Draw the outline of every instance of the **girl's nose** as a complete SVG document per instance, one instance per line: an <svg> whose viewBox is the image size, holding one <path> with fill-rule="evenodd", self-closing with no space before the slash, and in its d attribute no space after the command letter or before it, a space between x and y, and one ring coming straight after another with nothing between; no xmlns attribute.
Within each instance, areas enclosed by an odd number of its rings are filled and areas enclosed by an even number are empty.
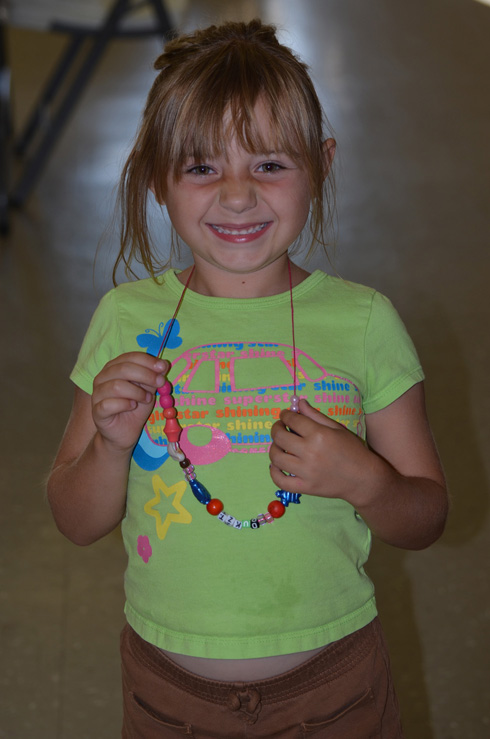
<svg viewBox="0 0 490 739"><path fill-rule="evenodd" d="M235 177L225 179L221 185L219 196L219 202L221 206L227 210L237 213L242 213L254 207L257 203L257 198L254 183L247 178Z"/></svg>

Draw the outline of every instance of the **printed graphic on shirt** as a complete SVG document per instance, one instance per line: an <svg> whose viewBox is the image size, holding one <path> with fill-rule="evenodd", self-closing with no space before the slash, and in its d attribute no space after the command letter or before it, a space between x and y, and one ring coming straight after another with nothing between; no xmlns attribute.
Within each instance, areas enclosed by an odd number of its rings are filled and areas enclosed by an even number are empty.
<svg viewBox="0 0 490 739"><path fill-rule="evenodd" d="M192 520L192 515L186 510L182 504L182 498L188 484L183 480L171 486L167 486L159 475L154 475L152 481L155 497L146 503L144 507L145 513L155 518L156 522L156 530L158 538L162 540L164 539L171 524L176 523L189 524ZM171 500L171 508L170 510L166 500ZM165 505L162 508L162 501Z"/></svg>
<svg viewBox="0 0 490 739"><path fill-rule="evenodd" d="M178 348L182 343L182 339L179 335L180 327L179 322L175 319L172 325L172 318L165 325L163 322L159 324L158 330L150 329L145 329L144 333L137 336L137 342L139 346L146 349L147 353L158 356L164 346L170 349Z"/></svg>
<svg viewBox="0 0 490 739"><path fill-rule="evenodd" d="M137 539L137 552L145 564L148 563L153 553L153 550L150 543L149 537L145 535L140 535Z"/></svg>
<svg viewBox="0 0 490 739"><path fill-rule="evenodd" d="M180 446L188 458L198 467L217 462L229 454L267 454L272 441L271 430L282 409L289 407L296 378L296 393L326 415L340 423L359 436L364 436L364 421L360 392L350 379L331 373L307 353L296 348L296 374L294 368L292 346L278 343L238 342L197 346L187 349L172 360L171 379L177 417L182 428ZM164 540L173 524L190 524L193 516L182 501L188 486L185 480L168 486L164 479L168 456L164 431L166 420L158 398L133 454L133 461L146 472L159 472L152 477L153 495L144 505L145 514L154 519L153 537L155 533L160 542ZM148 330L137 337L138 344L147 348L147 352L157 354L164 340L167 347L177 349L182 343L179 324L175 322L166 338L170 323L161 323L157 331ZM148 565L153 550L149 538L142 533L138 539L138 552L143 562Z"/></svg>
<svg viewBox="0 0 490 739"><path fill-rule="evenodd" d="M183 430L180 442L182 449L197 466L216 462L230 453L267 453L272 441L270 432L282 409L287 408L294 389L293 349L290 345L274 343L239 342L235 343L199 346L188 349L172 361L171 377L177 417ZM350 379L332 374L301 349L296 349L296 393L326 415L341 423L360 437L365 433L360 392ZM134 461L146 471L156 471L168 460L164 431L165 418L157 400L133 455Z"/></svg>

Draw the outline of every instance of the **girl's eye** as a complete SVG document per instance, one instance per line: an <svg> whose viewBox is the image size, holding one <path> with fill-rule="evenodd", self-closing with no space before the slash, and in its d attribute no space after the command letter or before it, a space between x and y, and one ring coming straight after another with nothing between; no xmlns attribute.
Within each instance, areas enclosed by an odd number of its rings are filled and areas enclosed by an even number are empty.
<svg viewBox="0 0 490 739"><path fill-rule="evenodd" d="M284 167L281 165L275 162L266 162L260 165L259 164L258 170L261 172L270 173L274 173L283 169Z"/></svg>
<svg viewBox="0 0 490 739"><path fill-rule="evenodd" d="M211 174L214 170L210 166L206 165L196 165L190 168L186 171L190 174L193 174L203 176Z"/></svg>

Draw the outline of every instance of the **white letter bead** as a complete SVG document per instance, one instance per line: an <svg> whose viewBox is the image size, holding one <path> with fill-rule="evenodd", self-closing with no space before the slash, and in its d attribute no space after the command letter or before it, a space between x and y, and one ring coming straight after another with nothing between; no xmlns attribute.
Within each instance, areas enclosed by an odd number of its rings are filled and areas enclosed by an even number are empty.
<svg viewBox="0 0 490 739"><path fill-rule="evenodd" d="M236 518L230 515L223 511L218 514L218 519L227 525L235 528L240 529L242 525L242 522L237 520Z"/></svg>

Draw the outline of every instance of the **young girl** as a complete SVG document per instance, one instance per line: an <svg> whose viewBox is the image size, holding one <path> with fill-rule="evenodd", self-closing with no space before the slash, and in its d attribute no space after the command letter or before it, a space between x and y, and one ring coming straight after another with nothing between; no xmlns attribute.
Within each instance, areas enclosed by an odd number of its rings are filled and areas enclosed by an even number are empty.
<svg viewBox="0 0 490 739"><path fill-rule="evenodd" d="M122 634L124 737L295 737L402 737L384 641L377 618L372 584L364 570L373 534L396 546L415 550L432 544L443 531L447 506L445 483L426 417L420 364L410 339L389 301L373 290L316 271L310 274L289 260L288 252L301 238L324 245L324 197L335 149L334 139L325 137L321 108L305 66L275 38L274 28L256 21L212 27L171 41L156 63L159 74L149 95L139 136L123 172L121 191L124 212L120 262L141 261L151 277L119 286L106 295L95 313L72 376L76 386L73 410L48 483L49 500L59 529L76 544L87 545L121 525L129 561L125 577L127 625ZM176 234L192 249L193 266L160 274L145 221L148 196L165 205Z"/></svg>

